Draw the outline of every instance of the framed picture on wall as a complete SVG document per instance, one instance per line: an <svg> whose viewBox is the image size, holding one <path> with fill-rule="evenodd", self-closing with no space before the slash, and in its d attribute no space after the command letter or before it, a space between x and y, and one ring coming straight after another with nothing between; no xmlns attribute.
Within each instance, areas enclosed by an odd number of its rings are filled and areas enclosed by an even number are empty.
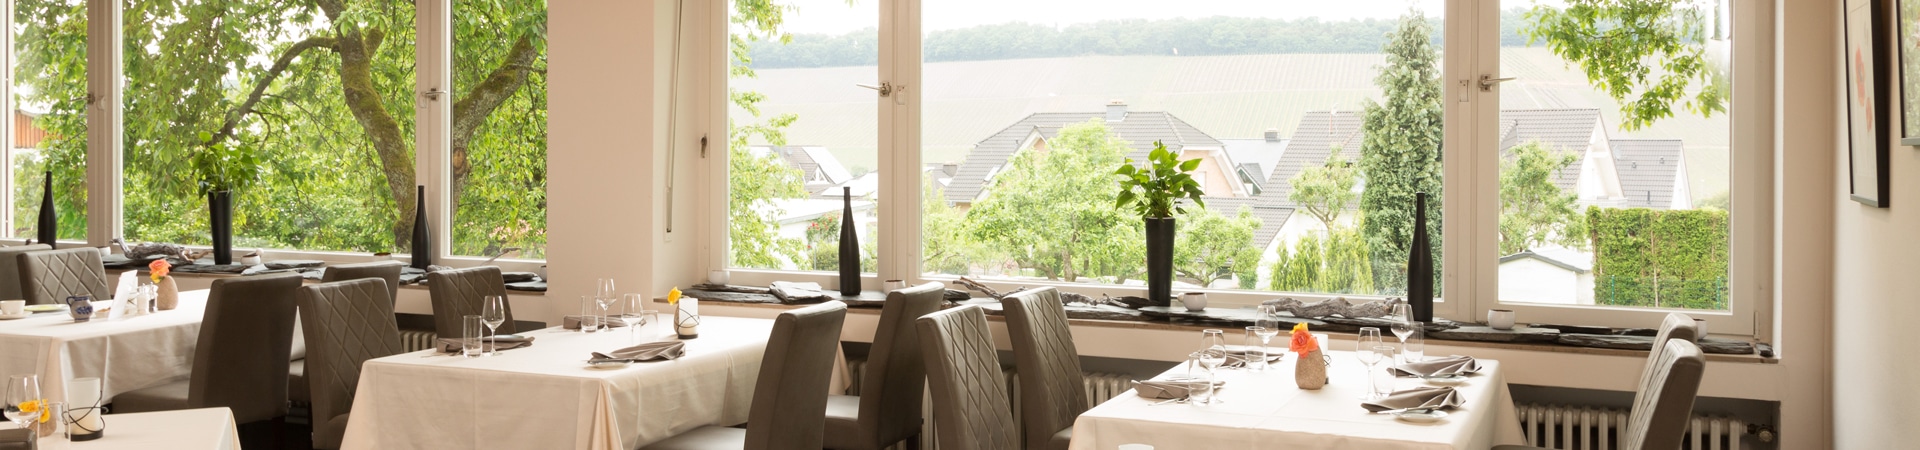
<svg viewBox="0 0 1920 450"><path fill-rule="evenodd" d="M1888 160L1891 136L1886 127L1890 125L1886 81L1882 75L1887 57L1882 0L1844 0L1845 52L1842 56L1845 65L1850 175L1850 196L1853 200L1875 207L1888 207Z"/></svg>
<svg viewBox="0 0 1920 450"><path fill-rule="evenodd" d="M1898 61L1899 77L1897 81L1900 88L1900 101L1901 145L1920 146L1920 0L1897 0L1895 11L1895 42L1900 60Z"/></svg>

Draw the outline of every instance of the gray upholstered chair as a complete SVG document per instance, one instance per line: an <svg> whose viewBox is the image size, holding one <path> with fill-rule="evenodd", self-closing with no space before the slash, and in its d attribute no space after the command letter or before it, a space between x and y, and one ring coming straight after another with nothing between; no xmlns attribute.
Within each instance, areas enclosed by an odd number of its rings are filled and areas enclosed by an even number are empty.
<svg viewBox="0 0 1920 450"><path fill-rule="evenodd" d="M943 302L944 289L940 283L932 282L890 292L883 306L858 396L832 395L827 398L824 448L846 450L881 450L904 440L910 448L918 448L922 419L922 402L925 383L925 367L920 354L920 346L913 320L938 310Z"/></svg>
<svg viewBox="0 0 1920 450"><path fill-rule="evenodd" d="M392 306L386 297L388 290L383 279L359 279L305 286L298 289L296 297L308 345L307 364L312 367L308 379L310 383L312 438L314 448L338 448L344 436L362 365L365 361L401 353L403 349Z"/></svg>
<svg viewBox="0 0 1920 450"><path fill-rule="evenodd" d="M113 293L110 289L99 252L96 248L76 248L22 253L17 255L22 296L30 304L63 304L67 297L74 295L89 295L95 300L110 299Z"/></svg>
<svg viewBox="0 0 1920 450"><path fill-rule="evenodd" d="M373 262L357 263L327 266L322 275L321 282L331 282L367 278L377 278L382 279L388 283L388 296L390 301L397 298L398 283L405 264L397 261L377 261Z"/></svg>
<svg viewBox="0 0 1920 450"><path fill-rule="evenodd" d="M452 269L429 272L427 277L434 314L435 330L439 338L460 338L462 331L462 317L466 315L481 315L485 296L506 296L505 285L499 267L483 266L463 269ZM510 302L506 302L506 322L497 330L501 334L513 333L514 319Z"/></svg>
<svg viewBox="0 0 1920 450"><path fill-rule="evenodd" d="M1685 436L1684 432L1691 421L1692 409L1704 371L1704 358L1698 346L1685 339L1673 339L1665 341L1648 377L1640 383L1625 429L1619 436L1619 450L1652 450L1681 449ZM1494 450L1542 450L1535 447L1519 446L1496 446Z"/></svg>
<svg viewBox="0 0 1920 450"><path fill-rule="evenodd" d="M113 399L115 413L222 407L231 408L236 423L248 423L286 416L288 409L287 375L284 363L292 335L295 292L304 280L296 273L274 274L218 279L212 283L194 354L190 379L120 394Z"/></svg>
<svg viewBox="0 0 1920 450"><path fill-rule="evenodd" d="M1020 444L1019 429L1012 415L1004 380L985 315L978 306L965 306L931 313L916 320L933 406L939 448L947 450L984 450L1017 449Z"/></svg>
<svg viewBox="0 0 1920 450"><path fill-rule="evenodd" d="M784 312L777 316L760 366L746 429L714 426L702 427L644 447L657 450L718 449L775 450L819 450L823 441L824 410L846 308L845 304L835 301Z"/></svg>
<svg viewBox="0 0 1920 450"><path fill-rule="evenodd" d="M29 252L51 250L51 246L43 244L32 244L28 245L5 247L0 247L0 300L24 298L21 287L18 254Z"/></svg>
<svg viewBox="0 0 1920 450"><path fill-rule="evenodd" d="M1017 376L1022 394L1020 409L1027 450L1065 450L1068 446L1074 421L1088 406L1078 354L1071 335L1063 303L1057 290L1050 286L1009 295L1001 300L1017 366Z"/></svg>
<svg viewBox="0 0 1920 450"><path fill-rule="evenodd" d="M1697 324L1691 317L1680 313L1669 313L1664 319L1656 335L1642 373L1638 380L1642 385L1655 369L1662 356L1665 349L1664 343L1671 339L1685 340L1691 342L1695 341L1698 334Z"/></svg>

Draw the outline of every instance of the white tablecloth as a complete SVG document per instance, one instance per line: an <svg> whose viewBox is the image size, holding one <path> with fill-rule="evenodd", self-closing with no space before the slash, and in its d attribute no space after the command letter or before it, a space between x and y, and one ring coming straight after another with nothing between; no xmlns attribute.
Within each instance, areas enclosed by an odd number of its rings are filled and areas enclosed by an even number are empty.
<svg viewBox="0 0 1920 450"><path fill-rule="evenodd" d="M24 319L0 320L0 375L39 374L44 396L56 401L66 401L66 380L84 377L102 378L104 394L108 399L117 394L185 379L191 372L193 355L205 309L208 290L181 291L179 306L173 310L111 320L103 316L83 323L74 322L68 312L42 313Z"/></svg>
<svg viewBox="0 0 1920 450"><path fill-rule="evenodd" d="M42 450L241 450L236 424L229 408L216 408L105 415L106 434L97 440L78 442L68 442L63 438L42 438L37 445ZM7 428L12 428L10 421Z"/></svg>
<svg viewBox="0 0 1920 450"><path fill-rule="evenodd" d="M438 355L429 350L371 360L364 364L343 449L630 449L705 425L730 425L745 422L772 320L705 316L697 339L686 340L686 355L678 360L636 363L621 369L593 369L584 362L592 351L604 352L631 345L627 330L588 334L551 328L525 333L537 339L532 347L502 351L500 356L475 358ZM638 343L673 339L671 330L663 323L640 327Z"/></svg>
<svg viewBox="0 0 1920 450"><path fill-rule="evenodd" d="M1351 449L1485 449L1497 444L1521 444L1522 438L1516 413L1498 361L1480 360L1483 370L1459 388L1466 401L1437 424L1404 423L1387 414L1370 414L1359 405L1366 388L1365 367L1349 352L1332 352L1333 365L1328 368L1330 383L1318 391L1298 389L1293 377L1296 354L1289 353L1281 364L1262 372L1223 368L1219 373L1226 384L1218 393L1225 402L1210 405L1168 404L1157 406L1129 391L1082 414L1074 424L1072 450L1109 450L1128 443L1150 444L1161 450L1198 449L1332 448ZM1397 390L1425 385L1418 379L1403 378L1391 380ZM1181 364L1161 376L1185 375L1188 368Z"/></svg>

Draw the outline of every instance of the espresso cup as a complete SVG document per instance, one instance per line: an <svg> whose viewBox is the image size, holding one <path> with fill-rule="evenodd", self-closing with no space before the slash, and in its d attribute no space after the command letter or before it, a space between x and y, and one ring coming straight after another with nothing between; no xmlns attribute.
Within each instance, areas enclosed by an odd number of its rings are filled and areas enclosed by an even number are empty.
<svg viewBox="0 0 1920 450"><path fill-rule="evenodd" d="M0 301L0 313L7 315L20 315L24 313L25 300L6 300L4 301Z"/></svg>
<svg viewBox="0 0 1920 450"><path fill-rule="evenodd" d="M1499 309L1494 309L1489 311L1487 320L1490 327L1499 330L1510 330L1514 327L1515 321L1515 312L1511 310Z"/></svg>
<svg viewBox="0 0 1920 450"><path fill-rule="evenodd" d="M882 292L889 292L905 288L904 280L884 280L882 287Z"/></svg>

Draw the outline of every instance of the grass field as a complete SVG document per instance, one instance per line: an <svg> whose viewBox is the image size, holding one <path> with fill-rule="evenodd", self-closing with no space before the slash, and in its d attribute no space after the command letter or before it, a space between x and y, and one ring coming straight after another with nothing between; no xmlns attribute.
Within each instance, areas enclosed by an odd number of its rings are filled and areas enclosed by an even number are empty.
<svg viewBox="0 0 1920 450"><path fill-rule="evenodd" d="M922 86L907 86L923 95L923 159L927 162L959 162L976 142L1035 112L1100 112L1110 100L1124 100L1133 111L1169 111L1218 139L1257 138L1269 127L1288 137L1304 112L1318 110L1357 110L1380 93L1372 81L1384 59L1381 55L1327 54L1188 56L1111 56L935 63L925 65ZM851 170L877 168L877 110L872 91L854 86L878 80L875 66L830 68L760 70L758 79L740 80L735 88L764 93L763 114L795 113L799 118L788 134L790 144L825 145ZM1618 126L1618 103L1588 85L1583 75L1543 48L1507 48L1502 50L1503 75L1520 79L1502 86L1501 108L1599 108L1608 124ZM1684 139L1692 193L1697 200L1728 189L1730 121L1723 113L1710 118L1686 116L1667 119L1636 132L1611 131L1614 138ZM733 111L735 120L746 119L744 111Z"/></svg>

